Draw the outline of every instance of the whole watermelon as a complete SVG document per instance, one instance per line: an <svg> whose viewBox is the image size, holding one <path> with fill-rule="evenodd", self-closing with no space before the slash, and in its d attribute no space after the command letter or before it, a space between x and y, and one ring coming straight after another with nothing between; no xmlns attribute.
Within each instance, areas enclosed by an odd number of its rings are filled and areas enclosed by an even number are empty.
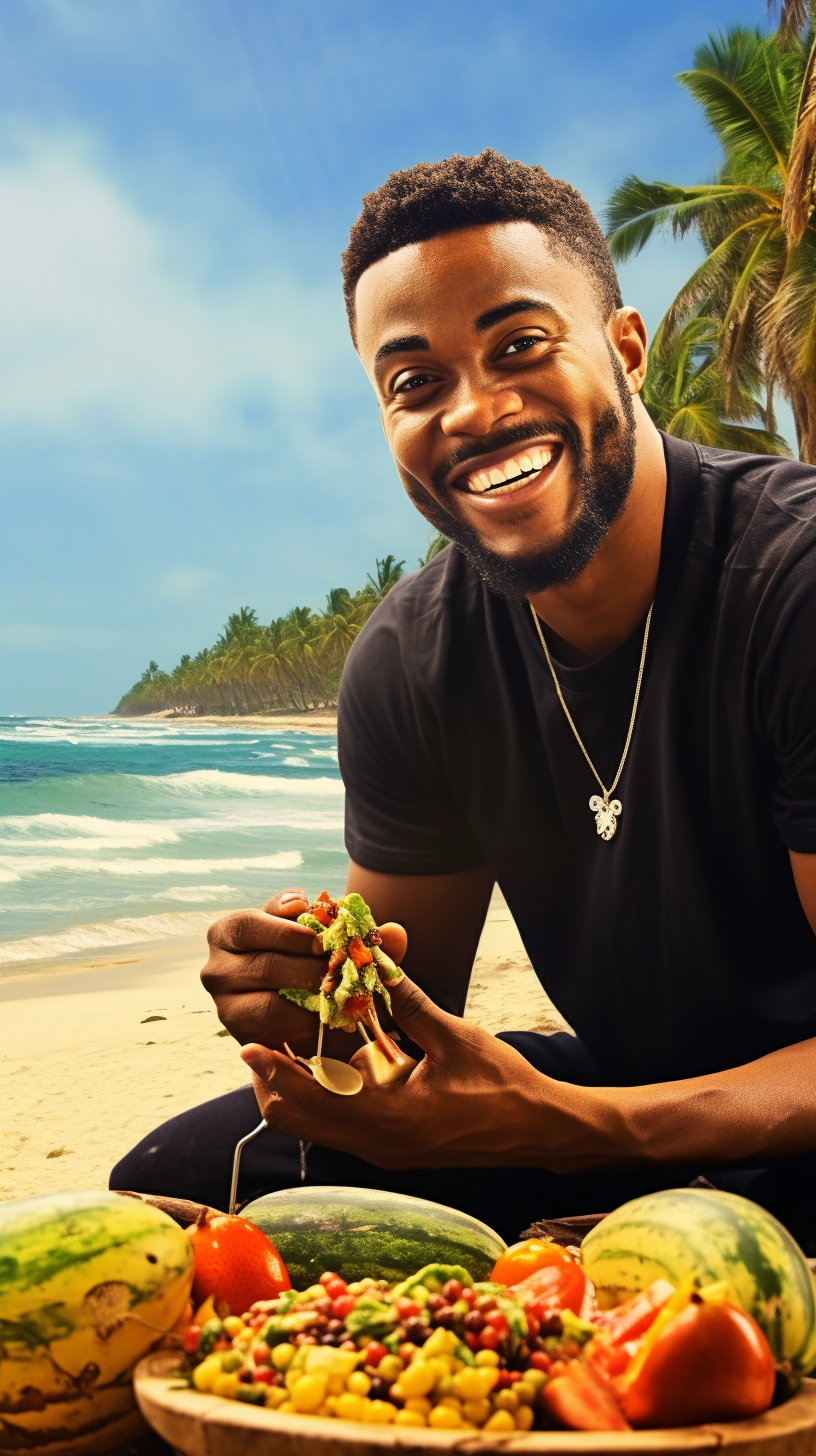
<svg viewBox="0 0 816 1456"><path fill-rule="evenodd" d="M474 1218L446 1206L412 1197L370 1189L329 1186L293 1188L266 1195L243 1208L241 1214L262 1229L278 1250L286 1264L294 1288L304 1289L315 1283L323 1272L330 1269L349 1282L369 1276L396 1282L432 1262L464 1265L475 1280L487 1279L497 1258L507 1246L493 1230Z"/></svg>
<svg viewBox="0 0 816 1456"><path fill-rule="evenodd" d="M581 1251L584 1270L595 1285L602 1303L613 1304L662 1277L677 1285L692 1279L701 1287L724 1280L729 1285L731 1299L755 1318L767 1337L776 1362L788 1362L795 1374L807 1373L816 1362L816 1288L806 1258L787 1230L767 1210L740 1196L712 1189L683 1188L658 1192L628 1202L606 1217L584 1239Z"/></svg>
<svg viewBox="0 0 816 1456"><path fill-rule="evenodd" d="M193 1275L192 1244L184 1232L166 1215L144 1203L105 1192L74 1192L45 1195L0 1206L0 1451L85 1454L106 1451L131 1439L144 1427L134 1401L131 1378L132 1367L177 1322L187 1303Z"/></svg>

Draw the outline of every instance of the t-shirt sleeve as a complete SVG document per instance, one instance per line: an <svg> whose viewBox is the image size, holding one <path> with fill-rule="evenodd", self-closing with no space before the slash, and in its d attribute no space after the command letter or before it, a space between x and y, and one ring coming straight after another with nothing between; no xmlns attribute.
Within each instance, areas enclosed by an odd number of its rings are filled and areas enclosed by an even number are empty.
<svg viewBox="0 0 816 1456"><path fill-rule="evenodd" d="M774 762L773 814L781 838L787 849L803 853L816 853L816 546L793 562L780 591L783 598L775 630L770 634L765 651L766 670L760 675L760 685L764 685L764 711Z"/></svg>
<svg viewBox="0 0 816 1456"><path fill-rule="evenodd" d="M444 731L444 705L433 683L445 680L439 654L445 650L433 620L415 620L409 611L399 611L399 597L387 597L356 640L344 668L338 700L338 739L340 767L346 790L345 841L350 858L366 868L385 873L419 875L454 873L483 865L486 857L455 799L446 763L451 741Z"/></svg>

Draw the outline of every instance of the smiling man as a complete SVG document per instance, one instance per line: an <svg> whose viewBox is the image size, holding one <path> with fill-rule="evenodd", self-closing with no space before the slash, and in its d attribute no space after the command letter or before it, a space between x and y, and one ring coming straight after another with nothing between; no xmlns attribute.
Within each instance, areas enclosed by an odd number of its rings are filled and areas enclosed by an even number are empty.
<svg viewBox="0 0 816 1456"><path fill-rule="evenodd" d="M533 1218L605 1210L631 1195L698 1177L765 1202L812 1249L816 1235L816 471L787 460L719 453L658 434L638 398L647 363L642 318L622 303L609 254L595 219L573 187L488 151L399 172L366 199L343 261L349 321L403 485L420 512L455 544L388 594L353 648L342 680L339 714L340 764L347 791L348 887L364 894L379 921L398 920L408 929L407 979L393 993L396 1023L425 1056L406 1084L339 1101L286 1059L283 1041L313 1048L314 1020L277 996L277 987L319 984L322 968L313 934L287 919L281 898L215 924L204 980L255 1075L255 1084L175 1119L143 1141L112 1173L112 1186L185 1194L224 1206L233 1144L258 1121L255 1094L271 1127L245 1154L243 1196L301 1181L393 1187L467 1208L512 1238ZM541 981L578 1035L488 1034L459 1019L493 883L500 883ZM349 1056L348 1040L337 1033L331 1054Z"/></svg>

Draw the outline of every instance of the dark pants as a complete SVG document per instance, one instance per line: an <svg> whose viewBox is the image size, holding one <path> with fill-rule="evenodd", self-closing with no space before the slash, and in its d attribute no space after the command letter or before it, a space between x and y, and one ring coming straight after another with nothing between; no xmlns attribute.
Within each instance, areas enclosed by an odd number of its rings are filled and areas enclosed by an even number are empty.
<svg viewBox="0 0 816 1456"><path fill-rule="evenodd" d="M793 1234L810 1256L816 1254L816 1153L775 1162L765 1167L668 1166L562 1175L535 1168L466 1168L383 1170L351 1154L301 1142L269 1128L244 1149L238 1198L243 1203L268 1192L301 1184L369 1187L418 1196L460 1209L484 1221L510 1243L535 1220L587 1213L606 1213L625 1201L657 1189L687 1185L697 1176L705 1176L715 1187L746 1196L768 1208ZM252 1087L246 1086L180 1114L149 1134L113 1168L110 1188L184 1197L222 1209L227 1207L234 1145L259 1122L260 1116ZM514 1032L500 1035L543 1073L580 1086L609 1084L582 1041L566 1033ZM349 1103L339 1106L339 1115L346 1115Z"/></svg>

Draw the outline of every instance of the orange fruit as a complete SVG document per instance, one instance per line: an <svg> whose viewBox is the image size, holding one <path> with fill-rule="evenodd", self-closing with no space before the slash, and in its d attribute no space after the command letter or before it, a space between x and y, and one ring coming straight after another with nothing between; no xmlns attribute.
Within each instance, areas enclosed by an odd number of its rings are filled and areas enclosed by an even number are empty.
<svg viewBox="0 0 816 1456"><path fill-rule="evenodd" d="M229 1305L231 1313L240 1315L246 1312L255 1301L271 1299L292 1286L286 1267L274 1246L262 1231L249 1221L238 1216L215 1215L189 1227L187 1231L193 1245L195 1269L193 1287L193 1299L196 1307L210 1296Z"/></svg>

